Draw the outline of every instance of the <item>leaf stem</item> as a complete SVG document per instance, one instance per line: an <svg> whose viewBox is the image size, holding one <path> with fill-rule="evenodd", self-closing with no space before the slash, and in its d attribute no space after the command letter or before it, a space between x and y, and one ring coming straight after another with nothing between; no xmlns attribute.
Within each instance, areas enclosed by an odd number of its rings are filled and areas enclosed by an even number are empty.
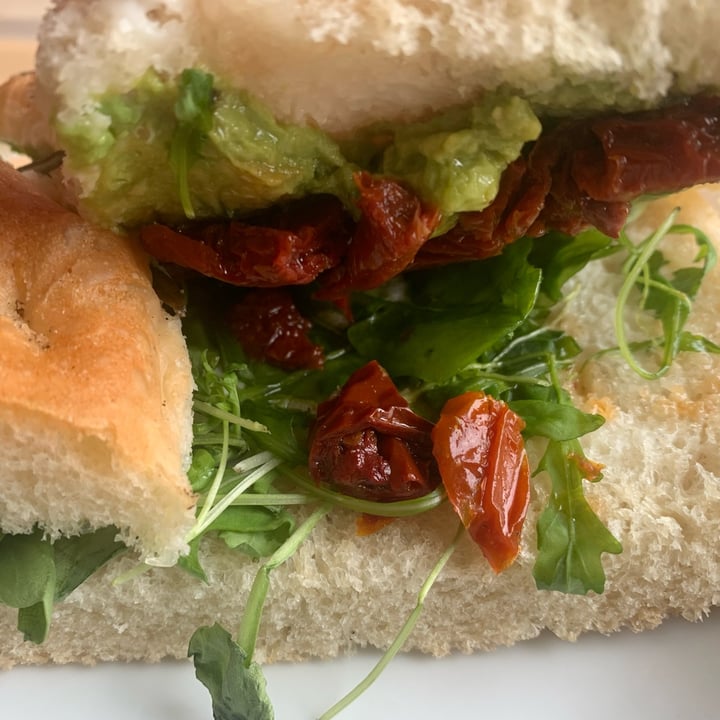
<svg viewBox="0 0 720 720"><path fill-rule="evenodd" d="M205 502L198 515L195 524L188 537L188 542L199 534L212 507L223 479L227 465L229 452L229 421L223 420L222 428L223 434L222 449L218 467L214 478L206 497Z"/></svg>
<svg viewBox="0 0 720 720"><path fill-rule="evenodd" d="M176 168L176 174L178 182L178 191L183 211L188 219L195 219L195 214L189 188L189 164L187 146L189 133L185 129L180 136L182 147L182 151L178 152L175 157Z"/></svg>
<svg viewBox="0 0 720 720"><path fill-rule="evenodd" d="M229 412L216 407L204 401L196 400L192 403L194 409L205 414L252 431L268 433L269 431L267 427L261 423L243 418L238 415Z"/></svg>
<svg viewBox="0 0 720 720"><path fill-rule="evenodd" d="M330 720L347 707L371 686L404 645L418 621L427 595L442 570L450 558L465 530L464 526L460 523L453 539L429 574L418 593L416 605L393 642L367 676L346 695L322 715L318 720Z"/></svg>
<svg viewBox="0 0 720 720"><path fill-rule="evenodd" d="M279 468L280 472L291 479L301 490L333 505L339 507L359 513L365 513L385 517L407 517L424 513L437 507L444 502L446 495L442 485L426 495L409 500L402 500L390 502L379 502L360 499L324 488L309 480L305 472L283 464Z"/></svg>
<svg viewBox="0 0 720 720"><path fill-rule="evenodd" d="M269 507L278 506L301 505L308 504L317 500L309 494L295 493L252 493L250 494L245 494L233 499L231 506L262 506Z"/></svg>
<svg viewBox="0 0 720 720"><path fill-rule="evenodd" d="M329 512L330 508L329 504L324 504L313 512L257 571L246 604L244 615L238 630L237 643L245 653L245 666L250 667L256 644L263 608L269 588L270 573L294 554L303 542L307 539L318 522Z"/></svg>
<svg viewBox="0 0 720 720"><path fill-rule="evenodd" d="M619 292L615 309L614 321L616 337L621 354L631 369L645 379L652 380L657 378L667 370L669 366L664 366L654 372L649 371L640 365L633 354L625 332L624 314L628 301L629 296L642 272L647 272L647 263L661 241L669 231L677 214L676 209L668 217L660 227L644 242L640 253L630 257L625 267L627 273Z"/></svg>
<svg viewBox="0 0 720 720"><path fill-rule="evenodd" d="M282 461L278 458L273 458L249 474L226 495L219 501L213 505L214 497L201 509L202 520L198 519L193 529L188 536L188 542L203 533L236 499L256 482L278 466Z"/></svg>

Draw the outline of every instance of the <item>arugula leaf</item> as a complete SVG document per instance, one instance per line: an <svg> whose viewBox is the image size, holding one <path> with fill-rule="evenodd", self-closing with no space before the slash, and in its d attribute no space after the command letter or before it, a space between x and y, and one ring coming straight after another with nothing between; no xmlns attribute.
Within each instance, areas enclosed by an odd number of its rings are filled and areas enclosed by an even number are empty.
<svg viewBox="0 0 720 720"><path fill-rule="evenodd" d="M501 345L481 356L476 363L469 365L448 381L436 384L425 384L414 391L416 403L426 416L435 417L446 402L453 397L469 391L481 391L508 402L532 399L556 403L555 391L550 380L551 369L569 364L581 351L574 339L560 331L543 327L536 318L537 313L533 311L528 319ZM535 427L525 435L537 434L547 436L547 432Z"/></svg>
<svg viewBox="0 0 720 720"><path fill-rule="evenodd" d="M262 507L230 506L219 517L208 526L208 531L216 531L229 547L241 549L248 556L256 558L267 557L277 550L291 535L295 527L295 520L286 510Z"/></svg>
<svg viewBox="0 0 720 720"><path fill-rule="evenodd" d="M673 212L658 229L634 248L626 238L622 238L631 251L623 269L625 278L618 297L615 312L615 328L619 349L629 366L643 378L652 380L660 377L668 372L675 358L683 347L705 350L714 345L703 338L703 342L688 343L684 328L694 300L704 278L716 262L716 253L708 237L693 226L672 224L677 213ZM637 286L641 290L641 310L647 310L661 322L662 335L645 343L629 343L626 338L624 315L632 289ZM695 260L698 266L681 268L668 277L661 271L667 262L664 256L658 249L659 244L669 234L688 234L694 237L698 250ZM660 347L662 351L659 365L656 370L648 370L639 363L635 356L638 348Z"/></svg>
<svg viewBox="0 0 720 720"><path fill-rule="evenodd" d="M557 232L551 232L536 240L528 261L543 271L541 290L553 302L559 302L563 296L562 288L567 281L592 261L616 253L620 247L614 240L595 229L589 229L580 233L576 237Z"/></svg>
<svg viewBox="0 0 720 720"><path fill-rule="evenodd" d="M510 401L509 406L526 422L525 434L529 436L541 436L557 441L572 440L597 429L604 423L604 419L601 415L585 413L572 405L536 399Z"/></svg>
<svg viewBox="0 0 720 720"><path fill-rule="evenodd" d="M188 554L180 557L177 563L179 567L206 584L209 580L200 561L199 550L202 539L202 536L198 536L188 541L189 550Z"/></svg>
<svg viewBox="0 0 720 720"><path fill-rule="evenodd" d="M681 352L705 352L715 354L720 353L720 346L703 336L683 331L680 335L677 349Z"/></svg>
<svg viewBox="0 0 720 720"><path fill-rule="evenodd" d="M583 494L583 472L581 467L586 458L578 440L564 441L551 440L537 470L546 470L552 479L552 490L548 504L538 519L538 553L533 572L537 588L575 594L585 594L591 590L601 594L604 589L605 575L601 559L603 553L620 553L623 548L593 511Z"/></svg>
<svg viewBox="0 0 720 720"><path fill-rule="evenodd" d="M183 210L188 218L194 218L195 214L190 195L188 175L191 166L199 151L203 139L212 128L214 99L214 80L212 75L196 69L187 69L182 72L179 80L178 97L174 107L177 124L171 140L169 159L178 181L179 194Z"/></svg>
<svg viewBox="0 0 720 720"><path fill-rule="evenodd" d="M193 453L192 458L191 465L188 471L188 477L192 490L197 493L201 493L207 489L215 475L216 469L218 465L218 455L203 447L197 447ZM194 439L196 445L204 440L206 442L210 441L207 437L197 436Z"/></svg>
<svg viewBox="0 0 720 720"><path fill-rule="evenodd" d="M394 301L366 294L356 296L356 315L365 317L348 329L348 337L354 348L365 358L375 359L394 376L412 376L430 382L442 382L448 380L483 354L494 348L520 326L534 306L539 289L541 272L527 263L527 256L531 247L530 241L521 240L507 247L503 255L481 262L462 264L435 269L431 272L414 274L407 279L408 300Z"/></svg>
<svg viewBox="0 0 720 720"><path fill-rule="evenodd" d="M212 626L204 626L195 631L189 643L188 656L193 658L197 678L209 690L212 701L213 716L215 720L273 720L274 712L267 694L265 678L259 665L253 662L248 663L245 651L235 642L227 631L216 623Z"/></svg>
<svg viewBox="0 0 720 720"><path fill-rule="evenodd" d="M18 629L24 633L26 639L40 644L47 637L54 603L62 600L110 559L126 547L116 538L118 530L112 526L92 532L67 538L59 538L53 542L45 538L39 529L30 534L5 536L0 543L0 603L18 609Z"/></svg>

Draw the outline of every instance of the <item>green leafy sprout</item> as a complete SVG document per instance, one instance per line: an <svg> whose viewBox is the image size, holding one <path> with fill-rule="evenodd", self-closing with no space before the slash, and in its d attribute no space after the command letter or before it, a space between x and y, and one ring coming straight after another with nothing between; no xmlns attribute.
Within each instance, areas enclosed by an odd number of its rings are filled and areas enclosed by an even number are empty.
<svg viewBox="0 0 720 720"><path fill-rule="evenodd" d="M649 381L666 375L679 351L692 350L717 353L720 347L704 338L686 332L684 328L694 301L704 278L716 263L716 253L708 237L698 229L688 225L673 223L678 211L674 210L658 229L636 246L629 243L625 234L620 239L628 250L628 257L623 267L624 280L617 299L615 314L615 328L619 350L627 363L637 374ZM640 310L651 314L660 321L662 332L660 336L640 342L631 343L627 340L625 316L631 293L639 288L641 295ZM692 235L698 248L694 266L681 268L668 277L661 272L667 261L658 248L663 239L670 235ZM656 370L647 370L637 359L637 352L661 348L660 362Z"/></svg>

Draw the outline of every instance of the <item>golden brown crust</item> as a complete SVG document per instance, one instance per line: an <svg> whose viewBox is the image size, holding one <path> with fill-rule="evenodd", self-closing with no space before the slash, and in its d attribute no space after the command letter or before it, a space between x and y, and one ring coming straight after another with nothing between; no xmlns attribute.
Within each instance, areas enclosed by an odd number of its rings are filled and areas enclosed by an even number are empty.
<svg viewBox="0 0 720 720"><path fill-rule="evenodd" d="M32 150L36 156L50 154L57 146L48 117L37 100L37 83L35 73L30 71L14 75L0 85L0 137L9 142L18 150Z"/></svg>
<svg viewBox="0 0 720 720"><path fill-rule="evenodd" d="M126 539L146 553L176 555L183 546L183 534L192 520L192 501L184 471L190 444L192 382L187 354L177 319L167 317L153 291L146 258L130 240L89 225L36 190L30 180L6 165L0 166L0 530L23 533L39 522L52 534L76 532L86 526L119 525Z"/></svg>

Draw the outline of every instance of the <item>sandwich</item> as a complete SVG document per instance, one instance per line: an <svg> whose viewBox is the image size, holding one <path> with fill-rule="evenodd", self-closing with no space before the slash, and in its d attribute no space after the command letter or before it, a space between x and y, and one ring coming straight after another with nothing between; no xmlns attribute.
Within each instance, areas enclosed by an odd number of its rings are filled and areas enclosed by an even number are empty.
<svg viewBox="0 0 720 720"><path fill-rule="evenodd" d="M393 649L399 632L406 648L438 655L484 650L528 639L547 629L568 640L586 631L653 628L671 614L699 620L720 598L720 556L712 533L720 513L716 427L718 415L718 285L712 241L720 236L720 108L718 55L711 50L720 12L694 3L632 2L576 13L548 1L518 13L506 3L307 3L67 0L55 4L42 22L35 72L7 83L0 94L2 137L34 160L25 174L3 167L1 285L5 288L2 354L3 469L0 473L0 574L15 581L0 584L0 665L193 657L202 682L216 688L218 656L252 670L253 692L263 695L256 663L334 656L364 646ZM216 717L228 711L214 693ZM57 376L75 391L58 390Z"/></svg>

